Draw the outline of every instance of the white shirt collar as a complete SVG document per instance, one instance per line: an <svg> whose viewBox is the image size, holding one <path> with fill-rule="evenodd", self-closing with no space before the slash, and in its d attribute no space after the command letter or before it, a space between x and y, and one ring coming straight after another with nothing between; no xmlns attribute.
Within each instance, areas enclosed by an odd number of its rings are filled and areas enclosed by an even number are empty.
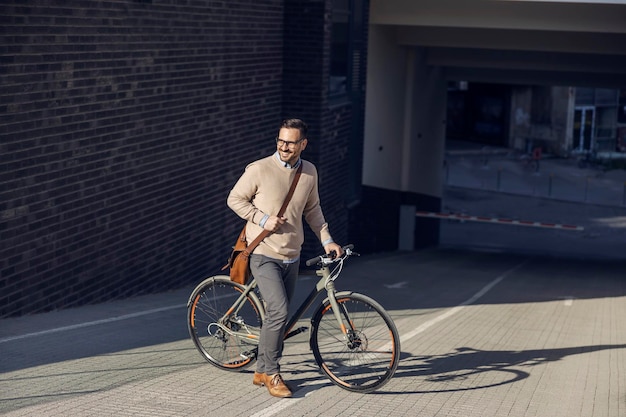
<svg viewBox="0 0 626 417"><path fill-rule="evenodd" d="M301 163L301 158L298 159L298 160L293 166L288 163L281 160L278 152L275 152L275 156L281 164L285 167L290 169L294 169L298 168Z"/></svg>

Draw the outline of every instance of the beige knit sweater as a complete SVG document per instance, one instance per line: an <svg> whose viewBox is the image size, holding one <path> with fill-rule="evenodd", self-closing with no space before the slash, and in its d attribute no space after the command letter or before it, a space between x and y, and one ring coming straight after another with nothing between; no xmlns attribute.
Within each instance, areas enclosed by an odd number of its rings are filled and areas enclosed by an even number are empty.
<svg viewBox="0 0 626 417"><path fill-rule="evenodd" d="M283 203L297 170L286 167L273 154L271 156L250 163L229 194L226 204L238 215L248 221L246 229L246 237L249 244L264 229L258 225L265 214L276 216ZM318 178L316 168L312 163L302 160L303 167L301 176L294 193L285 211L286 223L281 226L278 231L265 238L253 252L277 259L293 259L299 257L304 238L303 217L321 242L332 239L320 205L318 190Z"/></svg>

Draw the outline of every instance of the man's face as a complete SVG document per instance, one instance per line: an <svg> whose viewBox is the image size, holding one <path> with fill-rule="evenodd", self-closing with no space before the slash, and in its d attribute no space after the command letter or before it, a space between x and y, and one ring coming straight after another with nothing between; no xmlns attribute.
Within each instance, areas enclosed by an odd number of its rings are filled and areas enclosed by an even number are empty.
<svg viewBox="0 0 626 417"><path fill-rule="evenodd" d="M285 128L281 128L277 138L277 148L281 161L294 165L298 160L302 151L306 148L307 142L307 138L301 138L299 129Z"/></svg>

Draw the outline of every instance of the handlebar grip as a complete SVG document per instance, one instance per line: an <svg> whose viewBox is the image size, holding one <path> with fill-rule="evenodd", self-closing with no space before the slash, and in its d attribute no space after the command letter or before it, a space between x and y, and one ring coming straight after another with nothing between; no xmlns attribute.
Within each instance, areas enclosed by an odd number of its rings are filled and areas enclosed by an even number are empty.
<svg viewBox="0 0 626 417"><path fill-rule="evenodd" d="M322 260L326 255L319 255L321 256L317 256L306 261L306 266L310 266L316 264ZM348 244L342 248L344 251L348 249L352 250L354 247L354 245L352 244Z"/></svg>
<svg viewBox="0 0 626 417"><path fill-rule="evenodd" d="M306 261L306 266L310 266L316 264L322 260L322 256L319 256L312 258Z"/></svg>

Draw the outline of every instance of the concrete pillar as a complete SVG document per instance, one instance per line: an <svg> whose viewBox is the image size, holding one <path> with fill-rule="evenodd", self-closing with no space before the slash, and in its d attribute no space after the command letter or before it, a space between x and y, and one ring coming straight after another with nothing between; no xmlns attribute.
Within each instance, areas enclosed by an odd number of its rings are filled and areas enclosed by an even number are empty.
<svg viewBox="0 0 626 417"><path fill-rule="evenodd" d="M374 227L382 223L386 228L372 239L373 250L393 250L392 245L419 247L438 243L438 221L430 219L420 219L409 222L406 212L418 210L436 211L440 209L443 181L443 163L445 144L445 127L447 84L440 68L428 65L425 48L399 46L396 41L395 30L389 27L371 25L369 39L363 172L364 197L362 215L377 219ZM396 224L396 238L389 236L388 227ZM390 213L396 213L394 218L390 218Z"/></svg>
<svg viewBox="0 0 626 417"><path fill-rule="evenodd" d="M406 83L406 65L409 48L397 45L395 38L395 30L390 27L371 25L368 37L368 59L365 116L364 148L363 153L363 185L393 190L400 190L400 167L402 160L402 149L404 132L404 115Z"/></svg>
<svg viewBox="0 0 626 417"><path fill-rule="evenodd" d="M426 60L426 52L424 48L413 48L410 53L407 82L407 93L411 95L406 99L405 113L404 146L402 170L402 191L441 198L442 194L443 163L445 146L447 84L439 67L428 66Z"/></svg>

